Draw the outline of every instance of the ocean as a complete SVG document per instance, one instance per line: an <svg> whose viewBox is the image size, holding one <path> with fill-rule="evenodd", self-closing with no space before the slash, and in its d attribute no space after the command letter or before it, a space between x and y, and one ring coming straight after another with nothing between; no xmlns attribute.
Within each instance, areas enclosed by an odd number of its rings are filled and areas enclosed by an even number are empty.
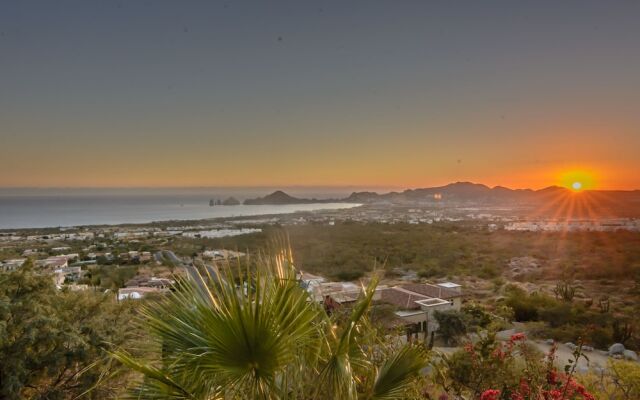
<svg viewBox="0 0 640 400"><path fill-rule="evenodd" d="M224 199L231 195L241 200L270 194L270 190L260 189L235 189L121 189L117 190L75 189L62 190L58 189L0 190L0 229L63 227L91 225L114 225L128 223L147 223L157 221L180 220L191 220L226 217L292 213L298 211L313 211L323 209L337 209L354 207L354 204L342 203L322 203L287 205L224 206L218 205L213 207L208 204L211 199ZM314 198L339 198L345 194L334 192L312 192ZM291 195L309 195L308 191L296 193L292 190Z"/></svg>

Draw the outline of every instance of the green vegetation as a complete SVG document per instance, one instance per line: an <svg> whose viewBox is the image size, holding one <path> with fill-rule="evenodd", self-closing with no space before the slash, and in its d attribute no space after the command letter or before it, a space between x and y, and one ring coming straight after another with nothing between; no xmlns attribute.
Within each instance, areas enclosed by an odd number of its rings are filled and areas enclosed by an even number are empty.
<svg viewBox="0 0 640 400"><path fill-rule="evenodd" d="M89 268L85 277L79 283L87 284L105 289L117 290L119 288L123 287L126 282L136 276L139 268L138 266L134 266L122 265L124 266L108 265L104 266L100 265L95 267Z"/></svg>
<svg viewBox="0 0 640 400"><path fill-rule="evenodd" d="M109 357L108 352L116 347L130 346L137 334L128 322L134 314L133 306L127 303L117 304L113 295L106 295L90 292L76 292L58 291L49 276L36 275L29 264L17 271L0 275L0 399L71 399L89 391L85 398L103 399L112 397L121 390L130 374ZM108 375L111 379L105 380Z"/></svg>
<svg viewBox="0 0 640 400"><path fill-rule="evenodd" d="M211 248L260 249L267 251L274 245L271 239L287 233L298 267L337 280L357 280L369 273L375 265L385 265L387 278L394 278L394 267L415 270L420 278L490 281L494 288L478 298L490 303L494 313L504 315L514 312L516 321L530 322L534 333L541 338L554 338L563 342L576 342L581 336L590 345L604 349L618 340L633 348L640 349L640 341L634 325L622 316L634 314L640 297L640 235L633 232L590 232L556 233L488 231L465 223L440 223L429 225L358 223L345 222L331 226L310 224L283 227L264 227L263 233L194 242L179 240L180 246L199 246ZM533 256L541 267L512 277L505 268L513 257ZM513 292L506 279L530 283L539 287L537 294L528 295L525 291ZM501 295L507 298L505 303L493 303Z"/></svg>
<svg viewBox="0 0 640 400"><path fill-rule="evenodd" d="M351 223L346 221L333 226L312 224L288 226L284 228L264 226L261 233L222 238L193 241L177 237L170 245L178 255L189 255L206 247L244 250L273 249L273 236L287 235L298 265L308 271L335 278L344 270L355 276L371 271L374 265L386 265L390 267L408 267L417 271L421 277L432 278L451 276L474 276L484 279L501 277L505 266L511 258L528 255L536 258L542 265L541 270L519 277L523 280L551 279L562 280L568 272L575 279L631 279L637 274L640 283L640 235L633 232L578 232L566 234L558 233L489 231L476 225L462 223L408 224Z"/></svg>
<svg viewBox="0 0 640 400"><path fill-rule="evenodd" d="M467 324L465 321L464 315L460 312L454 311L448 311L444 312L436 311L433 316L437 320L439 327L437 331L440 337L444 340L447 346L456 341L456 339L467 332Z"/></svg>
<svg viewBox="0 0 640 400"><path fill-rule="evenodd" d="M528 294L523 290L516 287L510 287L504 303L513 310L515 320L522 322L533 322L538 321L544 323L532 326L532 331L535 335L544 338L552 338L561 342L576 342L581 338L585 343L604 350L614 343L622 343L631 348L639 348L640 344L634 334L634 324L630 319L612 313L607 309L599 308L584 302L573 303L562 297L558 299L541 293Z"/></svg>
<svg viewBox="0 0 640 400"><path fill-rule="evenodd" d="M193 256L206 249L236 249L250 254L248 266L234 261L226 280L236 285L211 284L210 293L181 281L177 293L140 302L116 303L114 293L56 291L50 277L37 275L29 264L17 271L0 274L0 399L72 399L84 393L87 398L115 398L128 386L141 398L214 398L222 393L228 398L437 398L442 394L472 398L499 392L497 399L511 399L523 381L540 393L566 388L567 384L550 383L540 354L519 342L507 348L491 335L515 319L533 336L606 348L616 341L631 349L640 349L636 322L626 316L637 314L640 297L640 234L628 232L586 232L566 234L490 231L464 223L409 224L345 223L328 225L265 226L262 233L215 239L173 237L134 243L118 242L109 248L115 259L99 258L97 266L88 266L82 282L99 289L115 290L138 273L166 277L176 267L169 262L117 266L122 262L133 262L117 255L132 250L172 250L179 256ZM465 302L460 312L437 313L438 337L421 337L418 344L404 345L396 340L406 336L389 305L371 303L365 295L354 309L344 306L329 315L297 285L287 267L278 272L258 254L271 254L288 241L300 269L336 280L372 280L372 270L384 266L384 276L393 280L411 269L421 278L462 280L467 296L483 303ZM615 360L603 374L579 376L595 398L638 399L640 366ZM463 343L471 336L480 340L449 356L429 357L431 345ZM513 257L533 256L541 266L515 275L506 267ZM13 247L0 251L7 259L21 255L23 248ZM429 375L417 373L429 358L433 359ZM203 259L193 261L204 272ZM117 360L108 355L116 349Z"/></svg>
<svg viewBox="0 0 640 400"><path fill-rule="evenodd" d="M596 394L598 399L622 399L631 400L640 398L640 365L636 362L617 360L611 360L608 365L606 373L600 374L590 374L582 378L582 380L592 393Z"/></svg>

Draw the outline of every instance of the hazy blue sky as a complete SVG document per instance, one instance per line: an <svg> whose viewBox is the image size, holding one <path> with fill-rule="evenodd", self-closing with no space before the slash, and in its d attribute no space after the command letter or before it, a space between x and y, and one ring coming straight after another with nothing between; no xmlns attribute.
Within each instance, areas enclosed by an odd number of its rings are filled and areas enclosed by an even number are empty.
<svg viewBox="0 0 640 400"><path fill-rule="evenodd" d="M0 7L0 186L354 185L423 186L463 179L518 187L554 185L563 172L578 170L595 178L598 188L640 188L640 1L353 1L227 2L201 1L2 1Z"/></svg>

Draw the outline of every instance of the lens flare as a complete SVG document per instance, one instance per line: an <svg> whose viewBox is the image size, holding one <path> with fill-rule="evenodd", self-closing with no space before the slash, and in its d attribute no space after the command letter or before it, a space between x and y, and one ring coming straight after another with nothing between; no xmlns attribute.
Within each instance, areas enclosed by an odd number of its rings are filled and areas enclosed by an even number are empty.
<svg viewBox="0 0 640 400"><path fill-rule="evenodd" d="M561 186L576 191L595 189L596 185L593 173L587 172L583 170L573 170L562 173L559 180Z"/></svg>

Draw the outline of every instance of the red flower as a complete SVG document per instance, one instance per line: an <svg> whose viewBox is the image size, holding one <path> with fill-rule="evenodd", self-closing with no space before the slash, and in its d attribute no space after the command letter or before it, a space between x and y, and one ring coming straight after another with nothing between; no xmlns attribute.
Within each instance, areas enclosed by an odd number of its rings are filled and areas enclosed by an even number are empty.
<svg viewBox="0 0 640 400"><path fill-rule="evenodd" d="M544 393L545 399L550 400L562 400L563 396L563 393L559 390L555 389Z"/></svg>
<svg viewBox="0 0 640 400"><path fill-rule="evenodd" d="M480 397L480 400L498 400L498 398L501 392L498 390L492 389L488 389L483 392Z"/></svg>
<svg viewBox="0 0 640 400"><path fill-rule="evenodd" d="M516 333L511 336L510 339L511 342L514 342L522 340L526 340L526 335L523 333Z"/></svg>
<svg viewBox="0 0 640 400"><path fill-rule="evenodd" d="M577 393L582 396L583 399L590 400L595 400L594 396L588 392L587 392L585 387L577 382L573 379L571 379L568 384L569 388L568 392L574 393L573 392Z"/></svg>

